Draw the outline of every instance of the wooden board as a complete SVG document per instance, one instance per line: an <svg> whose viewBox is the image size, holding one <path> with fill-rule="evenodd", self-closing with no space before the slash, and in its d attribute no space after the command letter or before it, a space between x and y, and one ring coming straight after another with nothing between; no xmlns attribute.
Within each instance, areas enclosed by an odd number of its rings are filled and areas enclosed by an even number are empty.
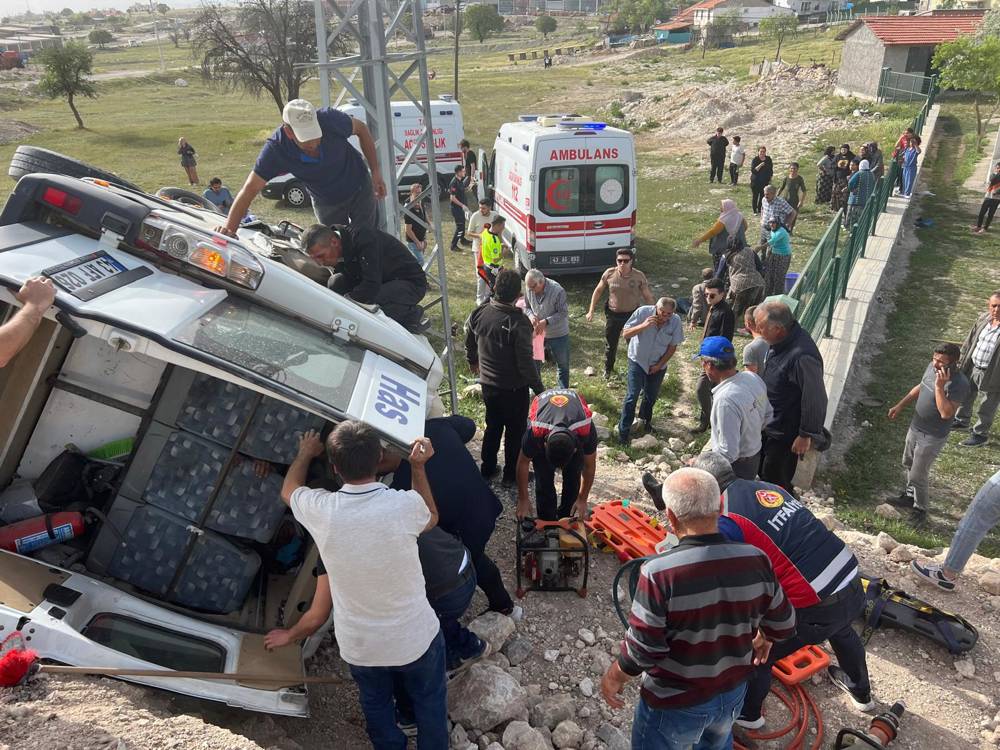
<svg viewBox="0 0 1000 750"><path fill-rule="evenodd" d="M301 646L295 643L269 652L264 645L264 634L244 634L236 671L259 675L263 674L279 676L289 675L304 676ZM302 683L290 679L287 683L267 682L269 683L239 681L240 686L276 691L284 687L293 687Z"/></svg>
<svg viewBox="0 0 1000 750"><path fill-rule="evenodd" d="M44 600L44 590L51 584L63 584L70 576L68 574L38 563L16 554L0 550L0 603L19 611L29 613Z"/></svg>

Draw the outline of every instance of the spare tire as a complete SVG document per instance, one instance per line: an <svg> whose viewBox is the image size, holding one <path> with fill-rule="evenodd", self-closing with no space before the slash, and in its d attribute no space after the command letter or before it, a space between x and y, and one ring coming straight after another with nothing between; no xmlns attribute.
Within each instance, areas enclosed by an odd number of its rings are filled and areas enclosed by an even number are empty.
<svg viewBox="0 0 1000 750"><path fill-rule="evenodd" d="M59 174L75 177L88 177L102 179L117 185L142 192L140 187L110 172L102 170L85 163L50 150L33 146L21 145L14 151L8 171L9 175L16 180L25 175L42 172Z"/></svg>
<svg viewBox="0 0 1000 750"><path fill-rule="evenodd" d="M202 196L192 191L181 188L173 187L163 187L156 192L156 196L162 198L175 201L179 203L207 209L215 213L222 213L217 205L212 203Z"/></svg>

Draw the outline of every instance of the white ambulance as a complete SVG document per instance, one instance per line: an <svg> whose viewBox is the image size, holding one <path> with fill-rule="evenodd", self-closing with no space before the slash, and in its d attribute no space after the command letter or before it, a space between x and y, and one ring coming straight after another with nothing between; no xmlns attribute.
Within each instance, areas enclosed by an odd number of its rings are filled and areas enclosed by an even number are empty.
<svg viewBox="0 0 1000 750"><path fill-rule="evenodd" d="M450 95L444 94L430 102L433 126L433 143L439 185L444 189L453 177L455 167L463 162L460 143L465 136L461 105ZM398 146L402 146L408 152L419 136L423 127L423 119L415 103L409 101L391 102L393 117L393 136L397 144L396 165L402 164L406 152L400 152ZM421 148L400 179L400 188L407 188L414 182L426 182L426 175L416 162L426 163L425 148ZM366 120L363 105L352 99L349 103L338 108L355 119ZM349 141L360 150L356 137L352 136Z"/></svg>
<svg viewBox="0 0 1000 750"><path fill-rule="evenodd" d="M495 210L507 218L506 229L519 273L535 267L550 275L601 271L613 265L617 249L634 246L637 202L635 150L632 133L575 115L523 116L517 121L501 125L491 156L479 158L495 203Z"/></svg>

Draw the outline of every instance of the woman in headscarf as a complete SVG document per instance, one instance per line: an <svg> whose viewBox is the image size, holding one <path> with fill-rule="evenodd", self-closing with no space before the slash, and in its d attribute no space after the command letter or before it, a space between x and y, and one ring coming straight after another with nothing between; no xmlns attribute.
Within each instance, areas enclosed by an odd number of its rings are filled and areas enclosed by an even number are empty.
<svg viewBox="0 0 1000 750"><path fill-rule="evenodd" d="M747 222L732 199L722 199L721 204L721 211L717 221L702 235L693 241L691 247L696 249L702 242L710 241L709 249L713 257L713 267L718 271L721 258L725 252L731 238L738 238L741 244L745 244L745 235L747 227Z"/></svg>
<svg viewBox="0 0 1000 750"><path fill-rule="evenodd" d="M845 205L847 183L851 173L850 166L856 155L851 151L850 145L846 143L840 147L840 152L835 156L834 179L831 200L831 210L836 211Z"/></svg>
<svg viewBox="0 0 1000 750"><path fill-rule="evenodd" d="M829 146L825 149L823 157L817 162L816 194L815 201L817 205L830 203L834 178L835 160L835 156L836 150L834 146Z"/></svg>
<svg viewBox="0 0 1000 750"><path fill-rule="evenodd" d="M743 321L745 310L750 306L758 303L763 297L765 280L757 269L759 260L754 250L738 239L732 239L728 245L725 257L728 274L729 292L734 315L737 321Z"/></svg>

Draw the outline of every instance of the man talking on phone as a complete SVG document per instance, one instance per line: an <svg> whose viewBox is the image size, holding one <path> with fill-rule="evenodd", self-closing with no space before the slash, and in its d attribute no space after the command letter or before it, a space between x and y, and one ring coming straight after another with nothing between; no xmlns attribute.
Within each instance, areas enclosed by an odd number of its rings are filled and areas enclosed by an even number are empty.
<svg viewBox="0 0 1000 750"><path fill-rule="evenodd" d="M920 382L888 411L888 418L894 420L910 403L915 402L914 414L907 432L902 462L906 475L906 484L900 496L887 500L890 504L900 508L910 508L910 522L917 527L926 523L929 504L929 476L932 465L947 441L954 416L971 391L969 379L957 367L961 352L958 344L942 343L935 347L931 362L927 367Z"/></svg>

